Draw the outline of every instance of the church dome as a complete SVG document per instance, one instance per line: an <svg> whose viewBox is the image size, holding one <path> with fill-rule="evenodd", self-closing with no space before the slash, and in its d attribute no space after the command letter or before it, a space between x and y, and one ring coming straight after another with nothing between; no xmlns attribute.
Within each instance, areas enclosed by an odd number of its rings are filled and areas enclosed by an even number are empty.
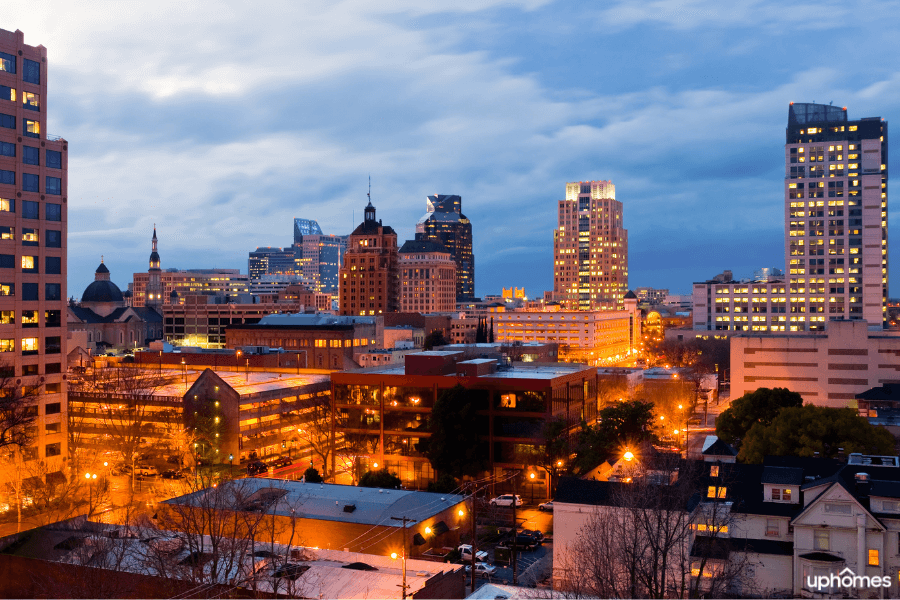
<svg viewBox="0 0 900 600"><path fill-rule="evenodd" d="M113 302L122 302L124 298L122 293L118 286L111 281L107 280L99 280L91 283L85 290L81 299L81 303L89 303L94 302L98 303Z"/></svg>

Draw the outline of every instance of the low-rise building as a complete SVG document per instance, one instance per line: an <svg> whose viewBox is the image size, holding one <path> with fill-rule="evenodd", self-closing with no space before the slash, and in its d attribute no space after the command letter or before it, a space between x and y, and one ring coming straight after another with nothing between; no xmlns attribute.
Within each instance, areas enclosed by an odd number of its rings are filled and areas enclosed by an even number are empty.
<svg viewBox="0 0 900 600"><path fill-rule="evenodd" d="M489 471L503 480L507 470L522 470L533 465L523 463L521 448L543 445L542 428L549 419L563 418L571 434L582 422L593 423L597 415L597 369L570 363L524 363L502 364L494 359L466 359L465 353L458 351L430 351L407 355L403 364L365 370L332 373L334 436L353 436L358 450L353 452L351 467L361 471L373 468L386 468L400 477L405 486L420 489L436 479L432 466L421 450L420 440L430 437L427 422L435 402L443 391L462 385L479 399L477 428L484 433L481 441ZM550 483L544 468L537 468L538 494L547 494Z"/></svg>
<svg viewBox="0 0 900 600"><path fill-rule="evenodd" d="M900 383L897 360L900 355L900 337L892 332L871 331L865 321L829 321L824 335L736 335L731 338L731 396L737 397L760 388L783 387L802 395L805 402L821 406L844 407L856 407L856 396L870 388L891 383Z"/></svg>

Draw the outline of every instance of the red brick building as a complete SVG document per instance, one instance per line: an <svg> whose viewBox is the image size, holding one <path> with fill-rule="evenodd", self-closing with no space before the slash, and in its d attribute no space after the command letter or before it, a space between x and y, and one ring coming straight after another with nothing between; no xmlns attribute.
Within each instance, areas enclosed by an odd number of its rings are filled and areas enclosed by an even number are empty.
<svg viewBox="0 0 900 600"><path fill-rule="evenodd" d="M365 210L364 222L358 226L350 236L340 272L339 291L339 315L380 315L398 310L398 258L397 235L391 227L382 225L381 221L375 220L376 210L370 200Z"/></svg>

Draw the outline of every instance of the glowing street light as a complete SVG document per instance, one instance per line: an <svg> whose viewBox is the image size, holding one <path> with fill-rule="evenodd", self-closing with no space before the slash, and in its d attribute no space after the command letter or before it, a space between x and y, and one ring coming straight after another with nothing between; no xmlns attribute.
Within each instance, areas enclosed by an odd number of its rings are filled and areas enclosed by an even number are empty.
<svg viewBox="0 0 900 600"><path fill-rule="evenodd" d="M634 454L629 450L627 450L623 455L624 459L629 462L633 460L634 458Z"/></svg>

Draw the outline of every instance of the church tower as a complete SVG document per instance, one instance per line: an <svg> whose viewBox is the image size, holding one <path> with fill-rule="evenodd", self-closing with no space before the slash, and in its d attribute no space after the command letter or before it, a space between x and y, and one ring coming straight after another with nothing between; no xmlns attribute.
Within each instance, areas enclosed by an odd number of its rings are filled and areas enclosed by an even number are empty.
<svg viewBox="0 0 900 600"><path fill-rule="evenodd" d="M145 306L155 308L159 313L164 300L162 296L163 289L161 279L160 258L158 252L158 243L155 224L152 239L152 250L149 261L149 267L148 272L149 278L146 289L146 297Z"/></svg>

